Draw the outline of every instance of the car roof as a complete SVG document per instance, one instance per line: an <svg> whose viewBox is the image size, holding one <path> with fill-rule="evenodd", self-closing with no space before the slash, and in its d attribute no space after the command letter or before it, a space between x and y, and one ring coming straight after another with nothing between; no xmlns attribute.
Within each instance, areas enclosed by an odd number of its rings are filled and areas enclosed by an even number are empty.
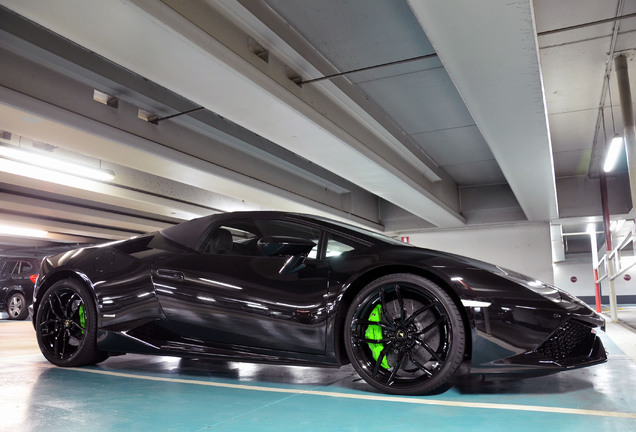
<svg viewBox="0 0 636 432"><path fill-rule="evenodd" d="M322 228L334 230L351 236L365 240L371 243L387 243L397 245L407 245L396 240L381 234L341 222L318 216L300 213L276 211L241 211L215 214L198 218L161 230L160 233L169 239L177 240L182 244L191 245L196 244L200 237L201 233L205 231L210 225L217 223L222 223L226 221L244 219L257 219L261 218L272 219L288 219L312 223L321 226Z"/></svg>

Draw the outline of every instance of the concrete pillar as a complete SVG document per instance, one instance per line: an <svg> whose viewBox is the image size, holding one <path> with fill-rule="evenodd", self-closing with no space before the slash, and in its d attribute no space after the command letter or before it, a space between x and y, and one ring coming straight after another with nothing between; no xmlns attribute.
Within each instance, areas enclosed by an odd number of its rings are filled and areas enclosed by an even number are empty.
<svg viewBox="0 0 636 432"><path fill-rule="evenodd" d="M636 134L635 123L632 105L632 100L628 73L627 60L625 56L621 54L615 58L615 67L618 85L621 110L624 127L624 138L628 165L632 202L632 209L636 201Z"/></svg>
<svg viewBox="0 0 636 432"><path fill-rule="evenodd" d="M636 201L636 133L629 78L628 73L627 60L625 56L621 54L615 57L615 65L624 130L624 139L628 166L632 203L632 209ZM611 260L608 254L609 271L610 275L610 315L613 322L618 322L616 293L612 278L615 274L617 267L615 261L617 258L616 254ZM610 254L611 243L608 244L607 253Z"/></svg>

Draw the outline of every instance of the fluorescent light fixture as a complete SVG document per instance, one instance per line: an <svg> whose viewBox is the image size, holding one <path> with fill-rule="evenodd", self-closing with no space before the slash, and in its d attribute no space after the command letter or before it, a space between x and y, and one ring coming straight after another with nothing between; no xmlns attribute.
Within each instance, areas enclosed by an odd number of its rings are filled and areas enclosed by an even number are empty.
<svg viewBox="0 0 636 432"><path fill-rule="evenodd" d="M45 169L47 171L55 171L68 174L73 176L86 178L103 181L114 180L114 174L110 171L91 167L57 159L49 156L6 146L0 146L0 155L10 159Z"/></svg>
<svg viewBox="0 0 636 432"><path fill-rule="evenodd" d="M604 172L609 172L613 170L623 147L624 141L621 136L615 136L612 140L609 146L609 150L608 150L603 168Z"/></svg>
<svg viewBox="0 0 636 432"><path fill-rule="evenodd" d="M6 225L0 225L0 235L4 235L24 237L31 237L46 238L48 233L47 231L35 229L31 229L25 228Z"/></svg>
<svg viewBox="0 0 636 432"><path fill-rule="evenodd" d="M83 187L85 183L93 182L92 180L78 177L73 175L60 172L8 159L0 158L0 171L16 175L23 176L39 180L63 185L71 187L78 187L86 189L86 187Z"/></svg>

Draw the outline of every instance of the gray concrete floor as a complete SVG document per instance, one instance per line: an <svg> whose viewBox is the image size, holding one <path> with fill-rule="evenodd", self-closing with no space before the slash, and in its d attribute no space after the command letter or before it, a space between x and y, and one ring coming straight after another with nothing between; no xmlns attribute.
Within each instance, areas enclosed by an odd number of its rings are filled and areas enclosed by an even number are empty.
<svg viewBox="0 0 636 432"><path fill-rule="evenodd" d="M618 312L618 316L620 323L627 326L636 331L636 306L632 305L627 306L623 306L619 308ZM610 318L605 318L608 319Z"/></svg>
<svg viewBox="0 0 636 432"><path fill-rule="evenodd" d="M636 345L636 334L624 324L608 324L607 334L601 336L610 355L608 362L602 365L534 378L515 376L459 376L449 388L434 395L418 397L393 397L377 393L360 380L351 367L336 369L263 365L132 355L111 358L96 367L65 369L52 366L40 355L31 323L1 320L0 325L0 431L90 431L273 431L419 431L423 430L468 431L633 431L636 427L636 353L630 353Z"/></svg>

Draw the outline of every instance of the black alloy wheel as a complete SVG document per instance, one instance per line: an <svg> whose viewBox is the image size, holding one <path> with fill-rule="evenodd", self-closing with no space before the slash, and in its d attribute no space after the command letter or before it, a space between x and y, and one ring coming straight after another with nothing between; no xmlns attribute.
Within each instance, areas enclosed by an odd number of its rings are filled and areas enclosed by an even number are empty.
<svg viewBox="0 0 636 432"><path fill-rule="evenodd" d="M57 282L50 287L43 296L36 315L36 335L40 349L45 357L52 363L58 366L70 367L94 364L106 359L108 355L97 350L96 343L97 318L95 304L91 293L83 284L71 279L65 279Z"/></svg>
<svg viewBox="0 0 636 432"><path fill-rule="evenodd" d="M28 311L26 301L23 293L16 292L11 294L7 302L7 311L10 319L15 320L24 320L28 315Z"/></svg>
<svg viewBox="0 0 636 432"><path fill-rule="evenodd" d="M465 336L463 320L457 306L448 294L436 284L420 276L405 273L384 276L367 285L354 299L348 311L345 323L345 345L349 359L357 372L366 382L383 392L402 395L416 395L429 393L446 383L456 371L463 360L465 349Z"/></svg>

